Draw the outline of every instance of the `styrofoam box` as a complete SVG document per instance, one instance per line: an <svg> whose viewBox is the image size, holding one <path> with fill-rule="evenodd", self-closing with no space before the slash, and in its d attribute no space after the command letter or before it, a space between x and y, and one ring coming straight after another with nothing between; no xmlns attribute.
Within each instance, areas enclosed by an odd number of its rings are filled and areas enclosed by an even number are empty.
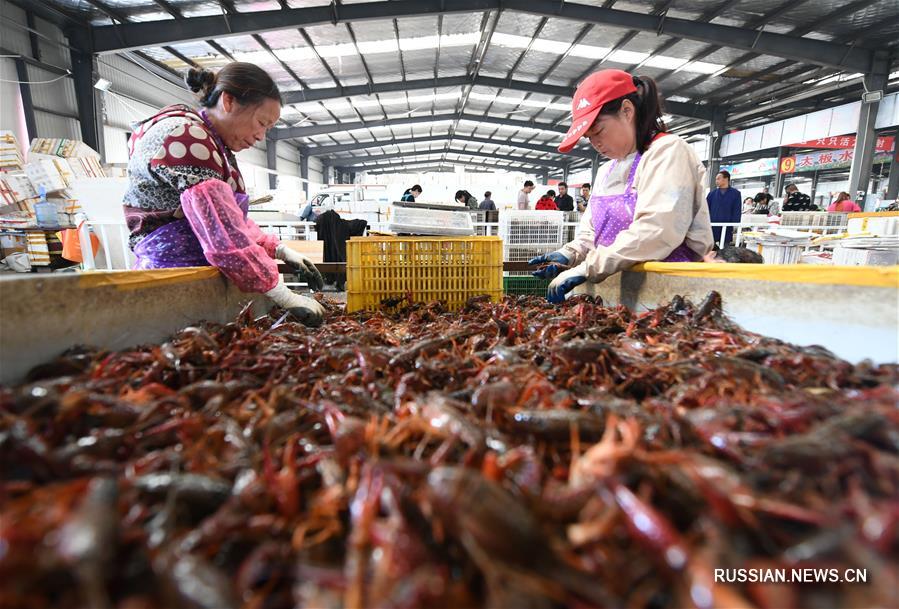
<svg viewBox="0 0 899 609"><path fill-rule="evenodd" d="M424 235L469 236L475 233L470 214L467 209L461 207L459 212L442 210L410 208L395 206L391 206L391 218L387 228L392 232Z"/></svg>
<svg viewBox="0 0 899 609"><path fill-rule="evenodd" d="M838 246L834 248L833 257L834 265L857 266L889 266L899 264L899 249L873 249L849 248Z"/></svg>
<svg viewBox="0 0 899 609"><path fill-rule="evenodd" d="M872 217L863 217L851 218L848 220L847 231L850 234L857 234L866 232L875 235L899 235L899 216L874 216Z"/></svg>
<svg viewBox="0 0 899 609"><path fill-rule="evenodd" d="M757 243L750 246L750 249L754 249L762 255L765 264L797 264L801 261L802 246L794 245L782 245L763 243Z"/></svg>

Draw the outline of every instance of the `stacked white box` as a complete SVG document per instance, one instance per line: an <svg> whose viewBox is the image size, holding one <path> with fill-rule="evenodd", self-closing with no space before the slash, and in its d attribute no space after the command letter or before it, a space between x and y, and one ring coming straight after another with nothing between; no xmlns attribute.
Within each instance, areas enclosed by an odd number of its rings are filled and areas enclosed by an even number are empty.
<svg viewBox="0 0 899 609"><path fill-rule="evenodd" d="M868 234L878 236L882 236L899 235L899 214L891 213L882 213L877 215L860 214L850 218L848 222L847 231L850 235L861 234Z"/></svg>
<svg viewBox="0 0 899 609"><path fill-rule="evenodd" d="M61 138L34 138L31 143L30 148L30 152L41 154L67 158L87 157L100 158L99 153L81 141Z"/></svg>
<svg viewBox="0 0 899 609"><path fill-rule="evenodd" d="M21 170L24 164L18 149L17 139L11 131L3 130L0 133L0 171L14 171Z"/></svg>
<svg viewBox="0 0 899 609"><path fill-rule="evenodd" d="M503 241L503 261L518 262L525 262L536 256L558 250L567 242L564 228L565 212L557 211L515 210L505 210L499 213L499 235ZM528 272L512 272L508 275L526 275Z"/></svg>

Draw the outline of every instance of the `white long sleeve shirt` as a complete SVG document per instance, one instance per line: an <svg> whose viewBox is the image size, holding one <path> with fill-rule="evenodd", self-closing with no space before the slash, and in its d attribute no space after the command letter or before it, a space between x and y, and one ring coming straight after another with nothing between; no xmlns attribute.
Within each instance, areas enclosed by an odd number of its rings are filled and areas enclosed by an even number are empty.
<svg viewBox="0 0 899 609"><path fill-rule="evenodd" d="M630 226L618 234L614 242L608 246L593 247L595 234L589 205L583 216L575 239L558 250L569 259L571 266L580 266L588 281L601 282L607 277L641 262L665 259L675 249L683 243L700 258L709 252L714 245L708 208L705 202L705 180L706 170L691 147L679 137L671 134L656 139L643 155L635 176L633 187L637 194L634 218ZM602 185L611 161L600 167L594 179L593 195L623 194L636 152L621 160Z"/></svg>

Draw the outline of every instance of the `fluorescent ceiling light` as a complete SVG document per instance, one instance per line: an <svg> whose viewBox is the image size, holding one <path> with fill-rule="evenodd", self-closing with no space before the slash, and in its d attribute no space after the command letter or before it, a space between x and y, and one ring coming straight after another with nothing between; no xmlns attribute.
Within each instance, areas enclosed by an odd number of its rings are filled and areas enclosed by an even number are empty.
<svg viewBox="0 0 899 609"><path fill-rule="evenodd" d="M441 48L446 48L470 46L477 44L480 38L480 32L408 38L401 38L398 43L395 38L380 40L358 42L359 52L366 55L389 53L395 53L400 50L405 51L427 50ZM352 42L326 45L316 45L315 48L322 57L328 59L357 56L356 46ZM312 47L305 46L289 48L274 50L275 55L285 62L317 59ZM242 61L266 61L271 62L271 57L265 51L235 52L235 57Z"/></svg>
<svg viewBox="0 0 899 609"><path fill-rule="evenodd" d="M623 50L616 50L608 56L607 61L625 64L637 64L642 62L649 58L649 54L645 53L635 52Z"/></svg>
<svg viewBox="0 0 899 609"><path fill-rule="evenodd" d="M813 79L805 81L802 84L809 84L815 86L819 86L835 82L843 82L863 77L863 73L856 73L848 74L841 72L819 80Z"/></svg>
<svg viewBox="0 0 899 609"><path fill-rule="evenodd" d="M554 103L543 102L536 100L519 98L507 96L483 94L472 92L469 97L476 100L496 103L517 106L523 106L537 108L549 108L566 111L570 110L570 104Z"/></svg>
<svg viewBox="0 0 899 609"><path fill-rule="evenodd" d="M646 60L643 64L644 66L662 69L676 70L682 67L690 61L686 59L657 55L653 55Z"/></svg>
<svg viewBox="0 0 899 609"><path fill-rule="evenodd" d="M570 53L571 56L597 60L604 58L611 50L611 48L603 47L598 47L590 45L578 44L573 46Z"/></svg>
<svg viewBox="0 0 899 609"><path fill-rule="evenodd" d="M683 58L660 55L651 56L647 53L623 50L612 51L611 48L582 44L571 46L570 55L577 57L595 60L604 59L609 62L629 65L642 63L647 66L663 69L676 69L705 74L712 74L726 66L704 62L690 62ZM492 43L502 47L521 49L527 48L531 41L530 37L499 33L494 33ZM531 45L531 49L557 55L563 54L567 49L555 41L539 39Z"/></svg>
<svg viewBox="0 0 899 609"><path fill-rule="evenodd" d="M727 66L699 61L695 61L687 63L683 66L682 70L685 71L711 75L727 69Z"/></svg>

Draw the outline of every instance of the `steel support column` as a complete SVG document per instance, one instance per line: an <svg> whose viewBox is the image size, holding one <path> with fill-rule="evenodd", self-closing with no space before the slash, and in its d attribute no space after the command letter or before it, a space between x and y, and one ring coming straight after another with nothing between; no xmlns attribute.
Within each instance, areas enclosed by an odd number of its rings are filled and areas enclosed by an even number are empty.
<svg viewBox="0 0 899 609"><path fill-rule="evenodd" d="M596 189L596 181L598 168L600 163L600 159L598 154L594 154L591 164L591 190Z"/></svg>
<svg viewBox="0 0 899 609"><path fill-rule="evenodd" d="M896 145L890 165L887 186L886 200L894 200L899 198L899 145Z"/></svg>
<svg viewBox="0 0 899 609"><path fill-rule="evenodd" d="M784 182L784 178L781 169L781 165L784 154L784 147L778 147L777 152L777 158L776 167L777 171L775 175L774 187L773 192L769 192L775 199L780 197Z"/></svg>
<svg viewBox="0 0 899 609"><path fill-rule="evenodd" d="M101 159L105 159L105 149L103 135L103 102L100 92L94 88L96 69L96 60L92 54L78 51L72 48L71 53L72 72L74 83L82 141L100 154Z"/></svg>
<svg viewBox="0 0 899 609"><path fill-rule="evenodd" d="M269 171L268 176L269 188L272 190L276 189L277 185L277 158L277 141L270 139L266 139L266 166Z"/></svg>
<svg viewBox="0 0 899 609"><path fill-rule="evenodd" d="M37 137L37 133L33 102L31 94L30 81L26 64L22 58L15 58L16 71L19 82L20 93L22 102L27 133L27 143L33 138Z"/></svg>
<svg viewBox="0 0 899 609"><path fill-rule="evenodd" d="M567 184L570 172L570 165L566 164L563 169L563 174L562 181L566 183Z"/></svg>
<svg viewBox="0 0 899 609"><path fill-rule="evenodd" d="M817 192L817 187L819 179L819 173L817 170L813 173L812 182L810 196L812 204L814 205ZM825 201L823 206L825 211L829 203L829 201Z"/></svg>
<svg viewBox="0 0 899 609"><path fill-rule="evenodd" d="M726 113L724 108L716 107L714 111L713 118L710 124L708 144L708 156L707 177L709 190L716 188L716 177L720 169L720 161L721 163L720 151L721 141L723 137L725 128Z"/></svg>
<svg viewBox="0 0 899 609"><path fill-rule="evenodd" d="M306 195L307 200L311 195L311 191L309 187L309 167L308 160L309 158L308 149L299 145L298 150L300 157L299 167L300 169L300 175L302 182L302 188Z"/></svg>
<svg viewBox="0 0 899 609"><path fill-rule="evenodd" d="M864 202L870 185L876 141L875 124L880 101L867 103L863 101L861 105L855 145L849 180L849 192L858 205L864 209ZM889 56L880 51L875 51L875 71L865 75L864 80L865 89L872 92L885 90L889 68Z"/></svg>
<svg viewBox="0 0 899 609"><path fill-rule="evenodd" d="M39 41L37 33L37 27L34 14L30 11L26 11L26 22L29 29L29 38L31 51L33 59L41 62L41 53Z"/></svg>

